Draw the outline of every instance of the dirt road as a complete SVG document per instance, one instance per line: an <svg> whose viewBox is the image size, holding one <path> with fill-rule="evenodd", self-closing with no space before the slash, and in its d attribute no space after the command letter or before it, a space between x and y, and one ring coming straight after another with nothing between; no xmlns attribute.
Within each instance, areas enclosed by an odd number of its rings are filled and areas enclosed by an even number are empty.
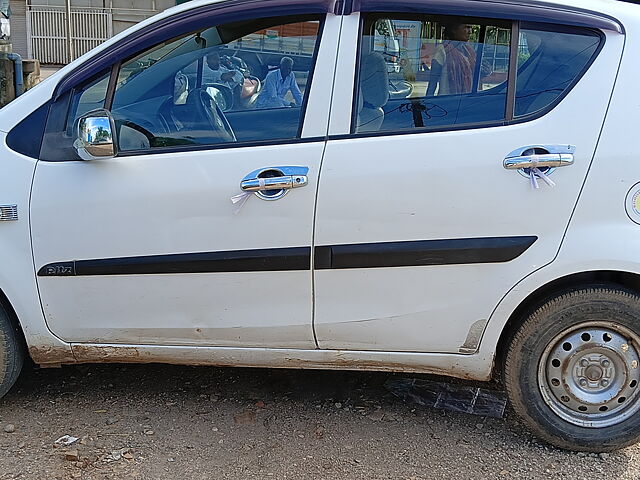
<svg viewBox="0 0 640 480"><path fill-rule="evenodd" d="M437 410L403 403L382 387L390 375L368 373L205 368L201 367L93 365L49 370L26 369L17 386L0 404L0 479L195 479L491 479L640 479L640 445L613 454L589 455L565 452L541 444L508 414L506 419L492 419ZM54 448L55 440L66 434L80 438L73 446Z"/></svg>

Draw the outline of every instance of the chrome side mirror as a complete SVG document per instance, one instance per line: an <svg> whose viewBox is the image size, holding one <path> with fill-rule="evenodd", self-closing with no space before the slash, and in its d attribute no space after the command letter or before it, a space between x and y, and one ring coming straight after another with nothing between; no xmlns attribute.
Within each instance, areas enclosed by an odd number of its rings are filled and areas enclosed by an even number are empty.
<svg viewBox="0 0 640 480"><path fill-rule="evenodd" d="M110 112L103 109L97 109L89 112L79 118L77 122L77 136L74 142L74 147L81 159L86 160L106 159L115 157L117 153L117 147L114 139L115 123Z"/></svg>

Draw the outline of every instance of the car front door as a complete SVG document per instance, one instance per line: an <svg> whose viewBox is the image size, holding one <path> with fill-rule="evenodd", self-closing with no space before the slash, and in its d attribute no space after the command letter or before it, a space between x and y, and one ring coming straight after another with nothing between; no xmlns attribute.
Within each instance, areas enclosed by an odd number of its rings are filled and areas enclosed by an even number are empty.
<svg viewBox="0 0 640 480"><path fill-rule="evenodd" d="M47 133L33 183L31 214L34 258L44 313L50 330L65 341L80 343L315 348L312 326L312 279L310 261L313 216L318 173L325 143L340 17L317 11L321 1L274 6L260 4L239 14L236 7L211 6L215 11L188 12L163 26L148 25L149 34L132 35L145 45L118 63L60 93L49 114ZM118 154L113 158L82 161L71 147L78 117L95 108L107 108L113 117ZM264 86L264 72L253 71L237 58L259 57L268 46L270 59L259 67L280 76L279 61L287 55L294 63L288 80L298 83L303 102L287 93L280 105L254 106ZM206 68L213 68L212 55L227 62L225 68L238 70L216 86L206 82ZM290 178L298 188L268 188L274 176ZM243 80L232 86L228 79L234 76ZM249 191L240 190L242 180Z"/></svg>
<svg viewBox="0 0 640 480"><path fill-rule="evenodd" d="M465 18L443 2L363 2L361 11L344 18L343 36L353 38L352 52L341 51L339 77L344 83L356 73L355 99L348 87L335 92L329 138L319 186L315 233L315 330L320 348L409 352L475 353L494 307L521 279L554 260L592 161L620 60L624 37L618 24L607 19L566 10L553 12L533 6L513 6L510 19L489 2L466 2ZM384 34L400 39L400 58L386 50Z"/></svg>

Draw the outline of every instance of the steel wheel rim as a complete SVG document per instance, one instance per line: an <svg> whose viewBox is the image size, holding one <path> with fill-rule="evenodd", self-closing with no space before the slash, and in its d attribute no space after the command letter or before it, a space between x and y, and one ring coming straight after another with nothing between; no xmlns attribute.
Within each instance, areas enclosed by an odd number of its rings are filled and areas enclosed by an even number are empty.
<svg viewBox="0 0 640 480"><path fill-rule="evenodd" d="M640 409L640 337L628 329L613 322L588 322L559 333L548 345L542 355L538 370L538 384L544 400L554 413L567 422L583 427L600 428L618 424L634 414Z"/></svg>

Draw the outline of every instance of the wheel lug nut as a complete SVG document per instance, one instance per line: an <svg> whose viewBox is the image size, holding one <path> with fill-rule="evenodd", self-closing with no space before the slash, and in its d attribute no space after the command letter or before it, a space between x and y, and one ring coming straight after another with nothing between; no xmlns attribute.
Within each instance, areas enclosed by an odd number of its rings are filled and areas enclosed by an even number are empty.
<svg viewBox="0 0 640 480"><path fill-rule="evenodd" d="M601 365L606 368L609 367L610 363L609 361L605 359L606 360L602 360Z"/></svg>
<svg viewBox="0 0 640 480"><path fill-rule="evenodd" d="M588 383L586 379L582 378L579 380L579 384L584 387L585 385L586 387Z"/></svg>
<svg viewBox="0 0 640 480"><path fill-rule="evenodd" d="M589 363L586 359L584 359L580 361L581 365L581 366L586 367L590 364Z"/></svg>
<svg viewBox="0 0 640 480"><path fill-rule="evenodd" d="M604 387L608 386L609 382L607 380L603 379L600 383L602 387Z"/></svg>

